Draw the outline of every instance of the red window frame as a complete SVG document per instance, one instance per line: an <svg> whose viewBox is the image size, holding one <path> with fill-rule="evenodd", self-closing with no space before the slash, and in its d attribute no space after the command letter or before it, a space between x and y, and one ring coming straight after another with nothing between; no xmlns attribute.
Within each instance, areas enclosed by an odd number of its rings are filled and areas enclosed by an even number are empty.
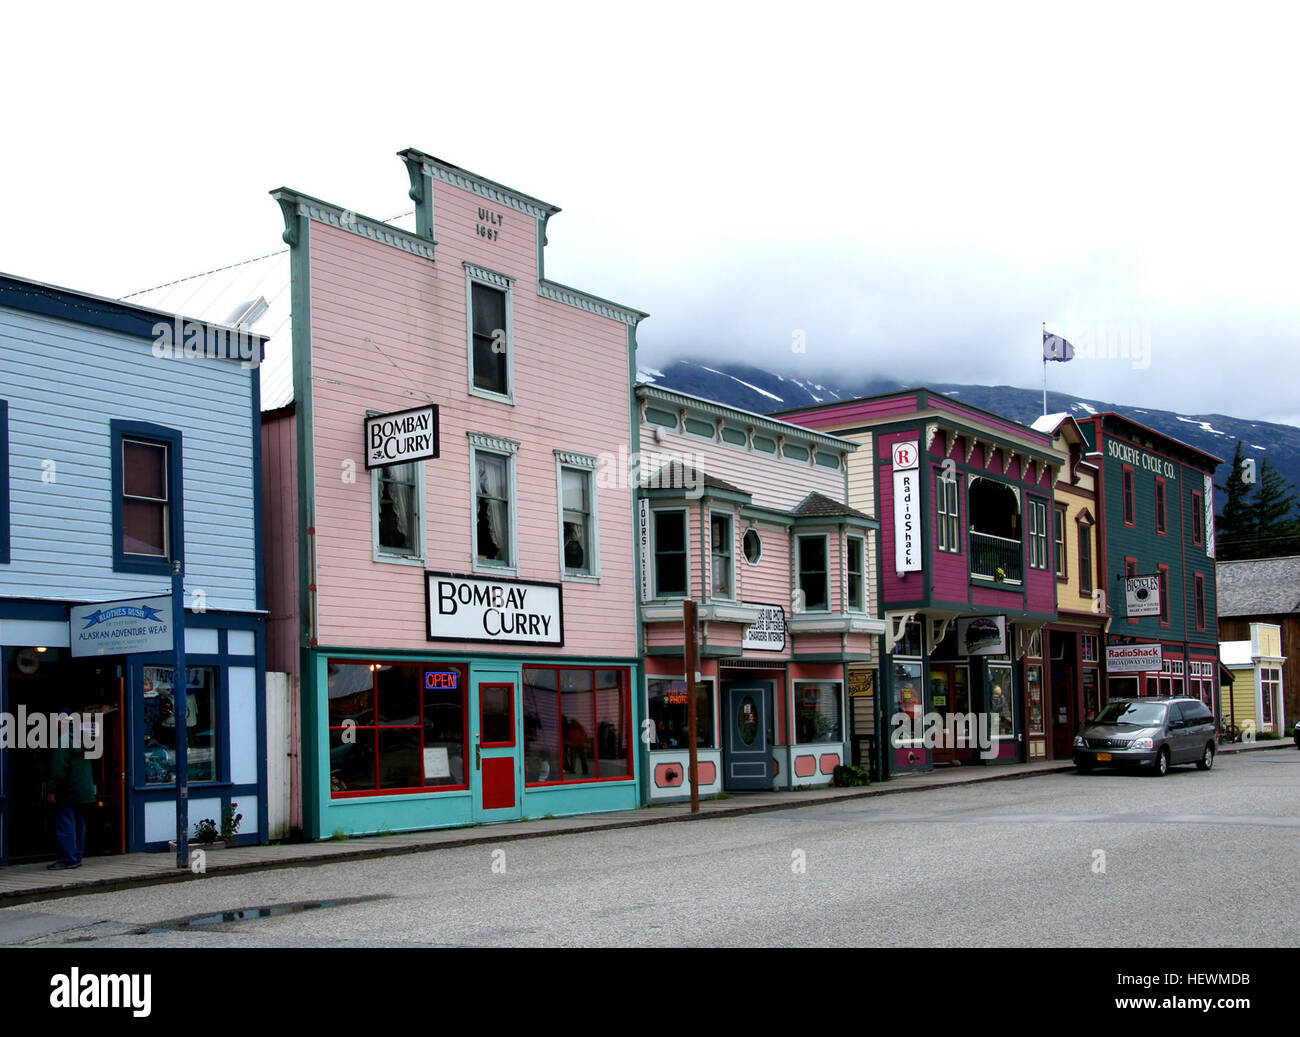
<svg viewBox="0 0 1300 1037"><path fill-rule="evenodd" d="M1204 546L1204 509L1203 494L1199 491L1191 491L1192 505L1192 529L1194 546Z"/></svg>
<svg viewBox="0 0 1300 1037"><path fill-rule="evenodd" d="M1055 567L1058 582L1069 582L1068 555L1067 508L1063 505L1054 505L1053 510L1054 516L1053 539L1053 548L1056 552Z"/></svg>
<svg viewBox="0 0 1300 1037"><path fill-rule="evenodd" d="M619 781L633 781L636 777L636 747L631 708L631 672L629 668L616 666L586 666L524 665L522 673L522 687L528 686L528 672L542 670L555 672L556 688L554 694L561 699L556 712L560 720L560 741L558 759L563 759L564 737L562 700L563 690L560 674L565 671L585 671L593 674L593 689L596 671L605 670L620 674L620 709L625 720L624 732L627 743L627 773L602 777L599 773L599 750L591 756L596 775L576 778L560 778L544 781L525 781L525 788L547 787L561 785L581 785ZM593 690L592 700L593 706L592 726L593 740L598 737L597 698ZM563 764L558 769L563 776Z"/></svg>
<svg viewBox="0 0 1300 1037"><path fill-rule="evenodd" d="M464 663L437 663L390 659L365 659L331 658L328 663L371 667L375 723L366 725L354 725L355 732L372 732L375 739L375 787L368 789L330 790L331 799L342 799L379 796L420 794L429 795L446 792L464 792L470 788L469 759L468 748L470 744L469 733L468 668ZM462 701L462 767L464 782L459 784L430 786L423 784L425 777L423 753L421 753L421 785L390 788L379 788L379 770L381 759L378 744L378 733L384 730L419 730L422 748L424 735L424 686L421 680L418 725L395 725L378 723L379 690L378 685L378 667L382 665L410 665L423 672L434 668L450 670L455 668L460 674L460 690ZM343 725L328 724L327 732L344 731ZM328 704L325 715L328 721Z"/></svg>
<svg viewBox="0 0 1300 1037"><path fill-rule="evenodd" d="M1167 487L1166 480L1160 476L1155 478L1155 511L1156 531L1159 536L1167 536L1168 528Z"/></svg>
<svg viewBox="0 0 1300 1037"><path fill-rule="evenodd" d="M508 699L510 740L499 742L481 742L481 748L514 748L517 742L516 725L514 684L505 682L488 682L479 684L479 702L480 706L479 721L479 729L480 733L484 730L483 715L484 698L483 689L501 687L509 689L510 693Z"/></svg>
<svg viewBox="0 0 1300 1037"><path fill-rule="evenodd" d="M1094 571L1095 565L1093 553L1092 530L1092 525L1084 522L1078 522L1080 589L1087 594L1092 594L1094 590Z"/></svg>
<svg viewBox="0 0 1300 1037"><path fill-rule="evenodd" d="M1203 632L1206 628L1206 608L1204 588L1204 578L1202 574L1194 575L1196 623L1197 630Z"/></svg>
<svg viewBox="0 0 1300 1037"><path fill-rule="evenodd" d="M1137 575L1137 562L1136 558L1126 557L1124 564L1125 565L1124 574L1126 578ZM1140 622L1140 617L1127 617L1128 623L1136 624Z"/></svg>
<svg viewBox="0 0 1300 1037"><path fill-rule="evenodd" d="M1131 528L1136 527L1136 490L1135 471L1132 466L1124 465L1122 474L1123 492L1123 517L1124 525Z"/></svg>
<svg viewBox="0 0 1300 1037"><path fill-rule="evenodd" d="M1161 626L1171 626L1171 608L1169 598L1170 578L1169 580L1170 569L1168 565L1160 564L1158 568L1159 586L1161 598L1159 620Z"/></svg>

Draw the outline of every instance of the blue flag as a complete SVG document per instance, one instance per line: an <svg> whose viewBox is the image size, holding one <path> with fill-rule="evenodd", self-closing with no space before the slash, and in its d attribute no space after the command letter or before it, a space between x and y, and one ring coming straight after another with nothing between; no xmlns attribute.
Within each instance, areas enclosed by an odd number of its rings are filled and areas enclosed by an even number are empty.
<svg viewBox="0 0 1300 1037"><path fill-rule="evenodd" d="M1064 362L1073 359L1075 351L1073 345L1060 336L1047 333L1044 328L1043 333L1043 360Z"/></svg>

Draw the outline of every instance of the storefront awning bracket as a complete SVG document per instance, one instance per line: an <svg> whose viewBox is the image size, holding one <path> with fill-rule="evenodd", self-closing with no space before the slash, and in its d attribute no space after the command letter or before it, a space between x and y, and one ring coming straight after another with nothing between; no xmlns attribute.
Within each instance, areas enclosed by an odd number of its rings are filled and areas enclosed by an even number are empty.
<svg viewBox="0 0 1300 1037"><path fill-rule="evenodd" d="M943 613L929 613L930 627L930 641L927 654L933 654L935 648L946 636L951 625L958 615L956 612L947 612Z"/></svg>
<svg viewBox="0 0 1300 1037"><path fill-rule="evenodd" d="M1036 624L1020 622L1017 625L1017 637L1015 643L1015 651L1014 656L1017 661L1023 658L1028 643L1031 637L1042 632L1046 624L1042 622Z"/></svg>
<svg viewBox="0 0 1300 1037"><path fill-rule="evenodd" d="M887 628L885 633L886 643L885 654L892 654L895 645L902 637L909 622L913 621L917 613L914 611L886 612L885 617Z"/></svg>

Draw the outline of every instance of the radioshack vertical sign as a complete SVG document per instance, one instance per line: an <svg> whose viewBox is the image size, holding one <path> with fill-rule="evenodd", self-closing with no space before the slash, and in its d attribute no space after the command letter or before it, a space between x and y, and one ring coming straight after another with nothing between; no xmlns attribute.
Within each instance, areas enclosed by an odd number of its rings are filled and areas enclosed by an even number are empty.
<svg viewBox="0 0 1300 1037"><path fill-rule="evenodd" d="M426 572L427 606L427 639L433 641L478 641L520 644L564 646L561 588L559 584Z"/></svg>
<svg viewBox="0 0 1300 1037"><path fill-rule="evenodd" d="M894 443L892 450L895 569L899 574L922 571L920 511L920 492L919 441Z"/></svg>
<svg viewBox="0 0 1300 1037"><path fill-rule="evenodd" d="M440 451L438 406L433 404L405 411L366 417L364 423L365 466L367 470L438 457Z"/></svg>

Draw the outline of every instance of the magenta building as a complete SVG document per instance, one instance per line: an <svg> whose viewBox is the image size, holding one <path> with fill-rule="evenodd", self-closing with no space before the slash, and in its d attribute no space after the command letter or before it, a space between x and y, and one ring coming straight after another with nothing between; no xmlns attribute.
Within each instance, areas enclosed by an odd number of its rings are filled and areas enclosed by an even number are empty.
<svg viewBox="0 0 1300 1037"><path fill-rule="evenodd" d="M289 671L301 689L303 827L311 837L414 829L635 807L639 801L635 718L641 711L633 488L608 459L636 438L630 391L637 324L646 314L548 280L542 268L546 226L556 207L418 151L404 151L416 228L405 230L286 188L272 192L283 210L292 274L292 402L264 416L270 669Z"/></svg>
<svg viewBox="0 0 1300 1037"><path fill-rule="evenodd" d="M993 763L1025 760L1027 729L1042 722L1026 692L1020 659L1041 652L1042 627L1056 619L1056 546L1053 534L1053 487L1068 458L1045 434L924 388L780 413L781 418L858 443L859 449L847 457L850 501L880 518L880 606L886 623L880 721L891 733L884 761L891 772L930 767L938 763ZM985 722L988 738L982 742L980 728L962 734L957 717Z"/></svg>

